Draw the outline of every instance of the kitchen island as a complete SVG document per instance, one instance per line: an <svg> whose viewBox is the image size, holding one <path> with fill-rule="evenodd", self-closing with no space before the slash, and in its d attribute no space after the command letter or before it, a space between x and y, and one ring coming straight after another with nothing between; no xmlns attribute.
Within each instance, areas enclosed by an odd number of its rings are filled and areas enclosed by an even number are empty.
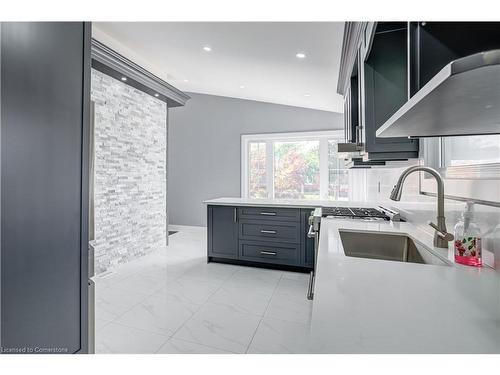
<svg viewBox="0 0 500 375"><path fill-rule="evenodd" d="M299 202L268 200L254 200L235 198L222 198L203 202L207 205L207 262L230 263L258 267L276 268L302 272L310 272L314 265L314 241L308 237L309 218L315 207L309 201Z"/></svg>

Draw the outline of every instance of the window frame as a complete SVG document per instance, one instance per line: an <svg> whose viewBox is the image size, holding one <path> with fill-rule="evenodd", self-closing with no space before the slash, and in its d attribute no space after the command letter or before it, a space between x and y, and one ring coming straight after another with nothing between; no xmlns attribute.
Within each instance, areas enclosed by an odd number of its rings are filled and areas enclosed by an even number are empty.
<svg viewBox="0 0 500 375"><path fill-rule="evenodd" d="M456 166L451 166L446 164L449 159L449 153L444 137L436 137L432 138L425 138L421 143L423 160L425 165L432 167L438 170L443 178L445 183L445 196L450 199L461 201L472 201L481 204L500 207L500 189L492 189L492 184L497 185L500 178L500 163L475 164ZM420 173L420 194L434 196L436 195L436 185L433 179Z"/></svg>
<svg viewBox="0 0 500 375"><path fill-rule="evenodd" d="M266 166L267 188L267 199L274 199L274 166L273 143L276 141L283 141L288 142L310 140L319 140L320 182L320 200L328 200L328 194L329 177L328 168L328 140L334 138L340 141L344 140L344 130L337 130L314 131L298 132L267 133L253 134L241 134L241 161L240 178L241 176L240 189L241 197L245 198L249 198L249 144L253 142L260 142L266 144ZM320 173L324 169L328 173Z"/></svg>

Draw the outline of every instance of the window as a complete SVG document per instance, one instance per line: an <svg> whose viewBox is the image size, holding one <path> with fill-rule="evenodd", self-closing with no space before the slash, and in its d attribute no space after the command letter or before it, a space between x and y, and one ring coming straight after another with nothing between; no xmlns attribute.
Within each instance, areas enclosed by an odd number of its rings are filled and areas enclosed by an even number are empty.
<svg viewBox="0 0 500 375"><path fill-rule="evenodd" d="M476 136L462 136L424 139L424 156L426 165L439 169L443 173L444 177L453 178L473 179L478 178L494 178L499 176L490 175L494 172L498 173L498 167L500 164L500 135L480 135Z"/></svg>
<svg viewBox="0 0 500 375"><path fill-rule="evenodd" d="M343 139L343 131L325 131L323 132L291 133L248 135L242 135L242 196L252 198L301 199L320 199L347 200L349 196L349 180L348 171L344 166L344 160L338 158L337 149L337 143Z"/></svg>
<svg viewBox="0 0 500 375"><path fill-rule="evenodd" d="M267 197L267 184L266 155L266 142L251 142L249 145L249 184L249 191L251 191L254 198L263 198Z"/></svg>
<svg viewBox="0 0 500 375"><path fill-rule="evenodd" d="M486 204L498 205L500 198L500 191L497 187L500 176L500 135L480 135L476 136L464 136L424 139L424 157L425 165L436 168L445 179L445 195L462 199L472 200ZM420 189L422 194L435 194L436 187L433 179L423 174L420 181Z"/></svg>
<svg viewBox="0 0 500 375"><path fill-rule="evenodd" d="M500 163L500 135L480 135L478 136L447 137L442 139L443 145L444 166L448 167L451 166L477 165L495 163Z"/></svg>
<svg viewBox="0 0 500 375"><path fill-rule="evenodd" d="M345 167L345 163L344 159L338 157L337 152L337 145L339 141L338 139L328 139L328 171L329 175L328 180L328 198L335 200L349 200L349 171Z"/></svg>

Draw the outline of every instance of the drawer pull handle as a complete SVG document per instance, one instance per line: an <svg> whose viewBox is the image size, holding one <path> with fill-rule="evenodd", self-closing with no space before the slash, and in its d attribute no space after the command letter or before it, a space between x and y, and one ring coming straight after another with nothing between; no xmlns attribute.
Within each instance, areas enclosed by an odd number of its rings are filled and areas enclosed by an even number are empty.
<svg viewBox="0 0 500 375"><path fill-rule="evenodd" d="M276 256L277 254L276 252L266 251L260 251L261 254L266 255L271 255Z"/></svg>
<svg viewBox="0 0 500 375"><path fill-rule="evenodd" d="M261 215L272 216L276 216L276 212L260 212Z"/></svg>
<svg viewBox="0 0 500 375"><path fill-rule="evenodd" d="M266 234L275 234L278 233L274 230L262 230L259 232Z"/></svg>

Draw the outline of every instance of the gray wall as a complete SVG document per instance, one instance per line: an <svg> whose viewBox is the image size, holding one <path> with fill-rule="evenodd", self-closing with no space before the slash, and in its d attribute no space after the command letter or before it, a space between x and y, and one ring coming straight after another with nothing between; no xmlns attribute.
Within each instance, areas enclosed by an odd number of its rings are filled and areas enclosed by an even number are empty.
<svg viewBox="0 0 500 375"><path fill-rule="evenodd" d="M168 207L170 224L206 226L206 210L202 202L207 199L222 197L240 197L240 151L242 134L342 129L342 114L260 102L209 95L190 93L191 98L185 107L169 109L168 182Z"/></svg>
<svg viewBox="0 0 500 375"><path fill-rule="evenodd" d="M103 272L117 265L166 246L166 155L167 108L165 103L159 100L96 70L92 70L92 98L95 102L95 266L96 273Z"/></svg>

